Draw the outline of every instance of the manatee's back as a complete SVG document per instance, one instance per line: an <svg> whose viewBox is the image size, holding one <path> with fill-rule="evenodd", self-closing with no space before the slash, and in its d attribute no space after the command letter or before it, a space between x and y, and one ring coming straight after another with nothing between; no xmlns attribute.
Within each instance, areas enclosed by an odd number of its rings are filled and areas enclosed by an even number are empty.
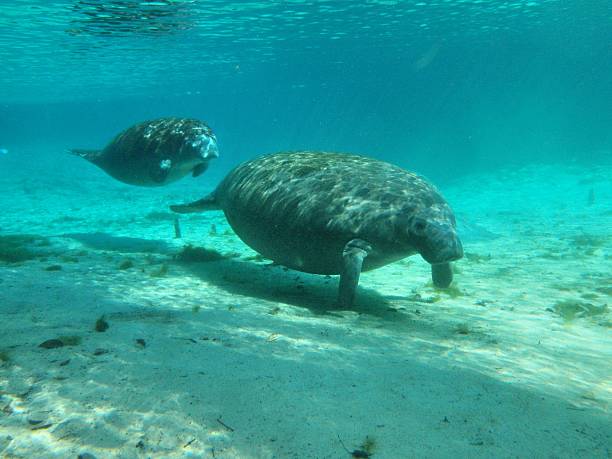
<svg viewBox="0 0 612 459"><path fill-rule="evenodd" d="M257 215L273 220L282 219L285 225L306 226L321 231L347 233L360 233L368 228L369 222L376 222L376 233L380 234L380 221L390 219L405 209L413 212L416 208L445 201L435 188L419 176L391 164L370 158L347 154L306 151L302 152L280 153L261 157L243 164L234 169L219 186L216 195L223 208L230 208L240 212Z"/></svg>
<svg viewBox="0 0 612 459"><path fill-rule="evenodd" d="M105 149L106 154L108 158L120 159L125 163L154 163L162 158L163 152L171 152L180 149L182 141L177 134L172 135L172 128L175 123L173 118L159 120L142 122L127 129L118 134L108 145Z"/></svg>

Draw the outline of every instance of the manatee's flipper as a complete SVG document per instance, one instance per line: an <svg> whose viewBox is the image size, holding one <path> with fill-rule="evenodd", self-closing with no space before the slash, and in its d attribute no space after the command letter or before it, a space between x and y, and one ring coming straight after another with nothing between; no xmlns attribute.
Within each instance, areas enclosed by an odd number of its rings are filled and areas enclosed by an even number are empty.
<svg viewBox="0 0 612 459"><path fill-rule="evenodd" d="M453 279L453 272L450 263L442 263L440 264L435 264L431 265L432 280L434 285L439 288L445 288L449 287Z"/></svg>
<svg viewBox="0 0 612 459"><path fill-rule="evenodd" d="M177 205L171 205L170 208L173 211L179 213L189 213L202 212L212 210L221 210L220 206L217 202L214 194L210 194L204 198L187 204Z"/></svg>
<svg viewBox="0 0 612 459"><path fill-rule="evenodd" d="M360 239L353 239L346 244L343 251L343 264L340 279L338 301L339 306L350 308L353 303L362 267L363 261L371 250L371 246L366 242Z"/></svg>
<svg viewBox="0 0 612 459"><path fill-rule="evenodd" d="M102 153L102 150L97 150L75 149L68 149L68 153L81 157L95 164Z"/></svg>
<svg viewBox="0 0 612 459"><path fill-rule="evenodd" d="M208 169L208 163L201 163L194 167L192 171L192 176L194 177L198 177Z"/></svg>

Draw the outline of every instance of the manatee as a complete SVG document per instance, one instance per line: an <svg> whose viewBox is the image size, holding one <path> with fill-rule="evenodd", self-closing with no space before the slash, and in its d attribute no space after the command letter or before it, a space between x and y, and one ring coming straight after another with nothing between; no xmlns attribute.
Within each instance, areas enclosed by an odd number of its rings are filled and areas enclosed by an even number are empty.
<svg viewBox="0 0 612 459"><path fill-rule="evenodd" d="M114 178L127 184L143 186L162 186L180 179L189 173L196 177L206 171L210 160L218 157L217 141L213 132L204 122L194 119L167 117L140 123L121 132L102 150L88 150L74 149L70 152L87 160L99 167Z"/></svg>
<svg viewBox="0 0 612 459"><path fill-rule="evenodd" d="M454 278L450 263L463 257L462 245L457 235L455 217L450 207L435 187L416 174L385 162L367 157L338 153L301 151L267 155L241 164L231 171L210 195L189 204L171 206L172 210L179 213L222 210L234 231L245 243L265 257L292 269L315 274L340 275L338 303L346 308L352 305L361 272L374 269L418 253L430 264L433 283L440 288L448 287Z"/></svg>

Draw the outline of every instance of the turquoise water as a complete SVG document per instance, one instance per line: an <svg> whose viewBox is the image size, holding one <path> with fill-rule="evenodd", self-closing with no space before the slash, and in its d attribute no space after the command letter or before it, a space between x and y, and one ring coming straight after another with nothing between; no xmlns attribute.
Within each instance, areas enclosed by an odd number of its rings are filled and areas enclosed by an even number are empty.
<svg viewBox="0 0 612 459"><path fill-rule="evenodd" d="M609 458L612 453L612 113L612 3L604 0L260 1L53 1L16 0L0 4L0 457L83 458L350 458L369 453L375 459L432 458ZM455 278L450 290L433 287L429 265L416 255L362 275L354 308L345 310L335 305L338 278L291 271L262 258L237 238L221 212L181 215L177 222L167 206L202 198L237 164L265 153L299 148L364 154L423 174L438 187L456 214L465 256L454 264ZM193 117L206 121L217 135L220 155L203 175L154 189L121 184L85 160L65 153L69 148L100 149L122 130L142 121L166 116ZM110 327L96 331L100 318ZM50 339L59 347L39 347Z"/></svg>
<svg viewBox="0 0 612 459"><path fill-rule="evenodd" d="M27 143L101 145L123 128L147 118L173 114L203 118L217 131L225 153L218 166L225 171L238 160L281 149L315 148L358 152L386 158L434 177L529 161L599 161L611 158L612 86L608 83L612 68L610 53L612 5L605 1L402 1L303 1L281 2L170 1L154 2L122 1L17 1L1 6L0 49L0 117L3 148L13 149Z"/></svg>

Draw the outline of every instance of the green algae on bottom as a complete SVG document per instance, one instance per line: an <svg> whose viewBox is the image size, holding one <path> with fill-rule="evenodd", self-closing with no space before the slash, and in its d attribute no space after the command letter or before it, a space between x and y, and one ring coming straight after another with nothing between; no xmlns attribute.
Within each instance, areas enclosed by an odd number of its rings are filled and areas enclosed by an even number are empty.
<svg viewBox="0 0 612 459"><path fill-rule="evenodd" d="M34 259L48 252L40 249L44 247L49 247L51 243L48 238L42 236L27 234L13 234L9 235L0 235L0 261L15 263Z"/></svg>
<svg viewBox="0 0 612 459"><path fill-rule="evenodd" d="M373 456L376 445L376 441L371 437L367 436L360 446L360 449L355 449L352 451L348 449L338 434L338 439L343 449L354 458L369 458Z"/></svg>
<svg viewBox="0 0 612 459"><path fill-rule="evenodd" d="M577 318L590 317L603 314L608 312L608 307L606 304L599 306L586 302L574 300L566 300L557 302L551 310L568 322Z"/></svg>
<svg viewBox="0 0 612 459"><path fill-rule="evenodd" d="M105 320L105 316L103 315L96 320L94 327L95 331L99 332L103 332L107 330L109 326L108 322Z"/></svg>
<svg viewBox="0 0 612 459"><path fill-rule="evenodd" d="M465 257L468 262L480 263L487 262L491 261L492 258L491 254L484 255L476 254L478 253L465 252Z"/></svg>
<svg viewBox="0 0 612 459"><path fill-rule="evenodd" d="M168 265L166 264L161 264L159 268L150 272L150 276L155 277L165 277L168 273Z"/></svg>
<svg viewBox="0 0 612 459"><path fill-rule="evenodd" d="M456 298L460 297L465 296L465 293L456 286L455 285L451 285L451 286L444 288L439 288L434 286L435 291L441 293L445 294L451 298Z"/></svg>
<svg viewBox="0 0 612 459"><path fill-rule="evenodd" d="M599 298L599 295L596 294L591 292L581 293L581 298L589 300L595 300Z"/></svg>
<svg viewBox="0 0 612 459"><path fill-rule="evenodd" d="M9 363L11 360L9 353L6 351L4 351L0 350L0 364Z"/></svg>
<svg viewBox="0 0 612 459"><path fill-rule="evenodd" d="M411 295L407 297L408 300L414 302L425 303L430 304L438 302L441 299L439 295L424 296L417 292L416 292Z"/></svg>
<svg viewBox="0 0 612 459"><path fill-rule="evenodd" d="M201 247L196 247L190 244L185 246L176 256L176 260L184 262L209 262L218 261L228 258L219 252Z"/></svg>
<svg viewBox="0 0 612 459"><path fill-rule="evenodd" d="M75 346L81 344L82 340L83 339L79 336L73 335L67 335L63 336L60 336L58 339L66 346Z"/></svg>
<svg viewBox="0 0 612 459"><path fill-rule="evenodd" d="M121 270L126 270L132 268L134 265L133 261L130 259L125 259L119 264L118 269Z"/></svg>
<svg viewBox="0 0 612 459"><path fill-rule="evenodd" d="M612 296L612 286L603 286L601 287L595 287L595 290L600 293L610 296Z"/></svg>
<svg viewBox="0 0 612 459"><path fill-rule="evenodd" d="M44 268L47 271L60 271L63 269L61 265L57 265L58 264L54 265L50 265Z"/></svg>
<svg viewBox="0 0 612 459"><path fill-rule="evenodd" d="M609 235L601 235L597 234L581 233L583 234L576 235L570 238L570 241L573 246L580 250L587 248L591 248L592 249L602 247L607 241L609 239Z"/></svg>
<svg viewBox="0 0 612 459"><path fill-rule="evenodd" d="M376 442L374 438L370 436L366 436L365 440L363 442L360 446L361 450L365 451L369 456L373 455L376 447Z"/></svg>

